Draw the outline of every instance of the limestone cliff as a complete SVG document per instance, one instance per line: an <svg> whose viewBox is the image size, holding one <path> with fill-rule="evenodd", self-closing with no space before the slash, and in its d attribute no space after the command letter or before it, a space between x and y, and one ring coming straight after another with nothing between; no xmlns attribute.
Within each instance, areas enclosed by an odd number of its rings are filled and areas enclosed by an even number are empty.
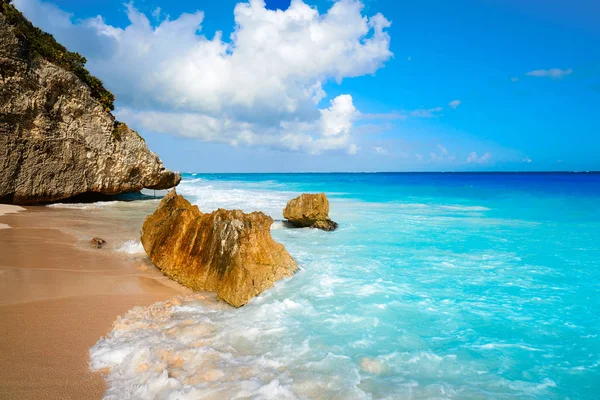
<svg viewBox="0 0 600 400"><path fill-rule="evenodd" d="M274 241L270 233L270 227L274 220L261 212L246 214L239 210L228 210L220 209L209 214L204 214L173 190L164 197L154 214L146 218L142 229L141 240L146 252L157 267L166 275L178 282L195 290L216 291L219 298L236 307L243 306L253 297L271 287L277 280L293 275L297 268L296 264L283 245Z"/></svg>
<svg viewBox="0 0 600 400"><path fill-rule="evenodd" d="M156 154L150 151L141 137L124 124L118 123L110 113L114 96L104 88L99 80L90 75L84 67L85 59L76 53L68 52L49 35L32 26L7 0L0 0L0 99L0 203L26 204L57 201L79 195L109 195L137 191L143 188L166 189L177 185L181 178L179 174L166 169Z"/></svg>

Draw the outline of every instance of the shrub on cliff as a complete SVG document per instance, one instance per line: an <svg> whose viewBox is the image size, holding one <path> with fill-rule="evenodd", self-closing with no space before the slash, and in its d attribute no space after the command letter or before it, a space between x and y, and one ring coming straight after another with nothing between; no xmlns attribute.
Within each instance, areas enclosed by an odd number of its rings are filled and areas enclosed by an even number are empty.
<svg viewBox="0 0 600 400"><path fill-rule="evenodd" d="M11 4L11 0L0 0L0 10L5 17L8 23L14 27L14 33L21 43L22 50L30 60L34 56L39 56L63 68L72 72L82 80L91 90L92 96L99 101L107 112L114 110L114 95L104 87L102 81L90 74L85 67L87 59L78 53L69 51L62 45L55 40L53 36L36 27L30 22Z"/></svg>

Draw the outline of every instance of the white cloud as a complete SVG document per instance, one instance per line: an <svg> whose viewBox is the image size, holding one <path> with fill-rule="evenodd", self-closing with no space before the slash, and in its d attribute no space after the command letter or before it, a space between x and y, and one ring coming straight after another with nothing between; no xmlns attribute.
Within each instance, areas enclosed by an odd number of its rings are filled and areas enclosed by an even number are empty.
<svg viewBox="0 0 600 400"><path fill-rule="evenodd" d="M397 119L406 120L408 115L395 111L388 113L375 113L369 114L361 113L360 115L361 119L380 120L395 120Z"/></svg>
<svg viewBox="0 0 600 400"><path fill-rule="evenodd" d="M455 157L451 155L449 155L449 153L446 147L438 143L437 147L439 151L440 152L430 152L430 158L429 156L430 161L442 162L443 161L454 161Z"/></svg>
<svg viewBox="0 0 600 400"><path fill-rule="evenodd" d="M389 152L385 149L381 147L373 147L373 148L377 154L379 154L383 155L388 153Z"/></svg>
<svg viewBox="0 0 600 400"><path fill-rule="evenodd" d="M161 15L161 7L156 7L152 13L152 15L155 19L159 19Z"/></svg>
<svg viewBox="0 0 600 400"><path fill-rule="evenodd" d="M453 100L448 104L452 109L456 109L461 105L462 101L460 100Z"/></svg>
<svg viewBox="0 0 600 400"><path fill-rule="evenodd" d="M487 152L484 155L480 156L475 152L471 152L468 157L466 161L468 162L466 163L485 163L490 160L491 156L491 154Z"/></svg>
<svg viewBox="0 0 600 400"><path fill-rule="evenodd" d="M357 111L353 104L352 97L349 95L340 95L331 101L331 105L329 108L320 110L321 116L322 132L324 136L330 136L345 135L349 134L353 121L357 115Z"/></svg>
<svg viewBox="0 0 600 400"><path fill-rule="evenodd" d="M522 161L526 163L531 163L532 161L532 159L528 157L527 157L522 160Z"/></svg>
<svg viewBox="0 0 600 400"><path fill-rule="evenodd" d="M413 110L395 111L389 113L371 114L360 114L361 119L382 120L393 120L397 119L404 120L408 119L409 117L422 118L430 118L442 116L441 112L445 109L442 107L437 107L433 108L421 108Z"/></svg>
<svg viewBox="0 0 600 400"><path fill-rule="evenodd" d="M358 113L353 105L351 95L340 95L331 101L330 107L320 110L321 116L316 122L288 121L281 121L278 126L267 127L258 134L253 130L254 125L250 123L221 117L216 117L195 113L177 113L157 111L137 111L126 108L122 108L116 113L117 117L145 130L168 134L174 131L183 136L195 138L209 142L229 143L234 146L243 145L258 145L275 148L279 148L316 154L329 150L345 149L352 155L357 153L359 149L356 145L350 142L350 128ZM319 135L315 136L316 131Z"/></svg>
<svg viewBox="0 0 600 400"><path fill-rule="evenodd" d="M443 108L441 107L434 107L436 108L424 109L419 109L409 112L409 115L414 117L429 118L440 116L440 114L443 110Z"/></svg>
<svg viewBox="0 0 600 400"><path fill-rule="evenodd" d="M390 38L386 30L390 25L383 15L362 16L362 2L355 0L338 0L325 14L299 0L294 0L286 11L266 9L264 1L256 0L237 4L234 9L235 31L227 41L218 31L212 39L199 34L205 13L183 14L175 20L163 19L154 27L148 17L129 4L126 9L130 24L123 29L108 25L101 16L73 23L69 14L39 0L14 0L17 7L36 24L53 34L70 48L86 55L90 71L99 76L116 95L120 109L116 111L117 116L137 128L235 145L259 145L314 153L338 149L355 155L359 148L352 143L352 123L359 114L350 95L340 95L329 101L329 107L319 108L319 103L327 97L322 87L325 83L375 73L392 55L389 49Z"/></svg>
<svg viewBox="0 0 600 400"><path fill-rule="evenodd" d="M573 69L569 68L570 69L564 69L552 68L550 69L542 69L531 71L526 73L527 76L538 77L546 77L554 79L559 79L564 77L573 73Z"/></svg>
<svg viewBox="0 0 600 400"><path fill-rule="evenodd" d="M520 78L518 77L512 77L509 79L513 82L518 82Z"/></svg>

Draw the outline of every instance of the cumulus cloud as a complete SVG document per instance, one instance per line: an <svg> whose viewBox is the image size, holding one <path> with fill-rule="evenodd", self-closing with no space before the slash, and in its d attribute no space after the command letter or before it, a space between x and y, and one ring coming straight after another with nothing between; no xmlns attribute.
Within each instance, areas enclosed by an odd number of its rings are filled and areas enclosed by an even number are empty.
<svg viewBox="0 0 600 400"><path fill-rule="evenodd" d="M460 100L453 100L448 104L450 108L455 109L456 109L461 105L462 101Z"/></svg>
<svg viewBox="0 0 600 400"><path fill-rule="evenodd" d="M487 152L481 156L480 156L475 152L471 152L468 157L466 161L468 162L466 163L485 163L490 160L491 156L491 154Z"/></svg>
<svg viewBox="0 0 600 400"><path fill-rule="evenodd" d="M531 163L532 161L532 159L528 157L527 157L522 160L522 161L526 163Z"/></svg>
<svg viewBox="0 0 600 400"><path fill-rule="evenodd" d="M531 71L526 73L527 76L538 77L546 77L554 79L559 79L569 75L573 73L573 69L569 68L570 69L564 69L552 68L550 69L540 69Z"/></svg>
<svg viewBox="0 0 600 400"><path fill-rule="evenodd" d="M201 140L239 145L257 145L316 153L329 150L343 150L353 155L360 149L352 141L353 122L359 114L349 93L328 100L323 87L324 83L375 73L392 55L389 49L390 38L386 30L391 24L381 13L368 17L362 14L363 4L357 0L338 0L324 14L300 0L294 0L286 11L267 9L263 0L252 0L237 4L234 9L235 30L227 41L219 31L211 39L200 33L205 15L200 11L182 15L173 20L166 17L153 25L148 16L136 9L131 3L127 6L128 26L121 28L108 25L101 16L74 23L70 15L52 5L35 0L14 0L17 7L36 24L53 34L70 48L88 57L88 68L105 81L107 87L117 95L117 117L136 127L152 131L193 137ZM155 9L154 18L160 18L161 12Z"/></svg>

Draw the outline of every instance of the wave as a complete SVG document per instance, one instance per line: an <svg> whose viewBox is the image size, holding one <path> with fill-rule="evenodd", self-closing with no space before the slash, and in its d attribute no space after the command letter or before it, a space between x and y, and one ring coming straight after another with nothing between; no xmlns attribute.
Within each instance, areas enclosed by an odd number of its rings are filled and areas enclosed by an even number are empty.
<svg viewBox="0 0 600 400"><path fill-rule="evenodd" d="M47 205L45 207L54 208L77 209L87 210L91 209L95 209L107 207L112 207L124 202L116 201L96 201L98 202L86 203L55 203Z"/></svg>
<svg viewBox="0 0 600 400"><path fill-rule="evenodd" d="M195 295L155 304L149 307L136 307L115 322L113 331L90 350L92 370L109 369L107 399L168 397L185 399L206 398L240 398L285 399L309 398L324 399L333 397L367 399L368 395L358 387L360 380L360 368L349 357L328 352L311 352L310 337L299 343L289 340L281 345L281 338L285 338L294 327L286 317L286 312L306 308L307 304L300 304L288 299L270 305L266 308L258 306L246 311L243 317L239 312L217 303L209 297Z"/></svg>
<svg viewBox="0 0 600 400"><path fill-rule="evenodd" d="M443 205L439 207L444 210L454 211L465 212L481 212L490 211L491 209L487 207L479 206L473 206L451 205Z"/></svg>
<svg viewBox="0 0 600 400"><path fill-rule="evenodd" d="M230 185L231 184L216 183L199 178L189 181L182 181L176 190L183 195L200 208L201 211L208 212L221 208L232 209L239 209L245 212L261 211L275 219L280 219L284 208L288 201L300 194L295 192L276 191L272 191L256 188L237 188Z"/></svg>
<svg viewBox="0 0 600 400"><path fill-rule="evenodd" d="M135 240L131 239L133 240L128 240L121 244L121 245L117 247L116 251L123 253L130 254L145 254L145 251L142 244L139 240Z"/></svg>

